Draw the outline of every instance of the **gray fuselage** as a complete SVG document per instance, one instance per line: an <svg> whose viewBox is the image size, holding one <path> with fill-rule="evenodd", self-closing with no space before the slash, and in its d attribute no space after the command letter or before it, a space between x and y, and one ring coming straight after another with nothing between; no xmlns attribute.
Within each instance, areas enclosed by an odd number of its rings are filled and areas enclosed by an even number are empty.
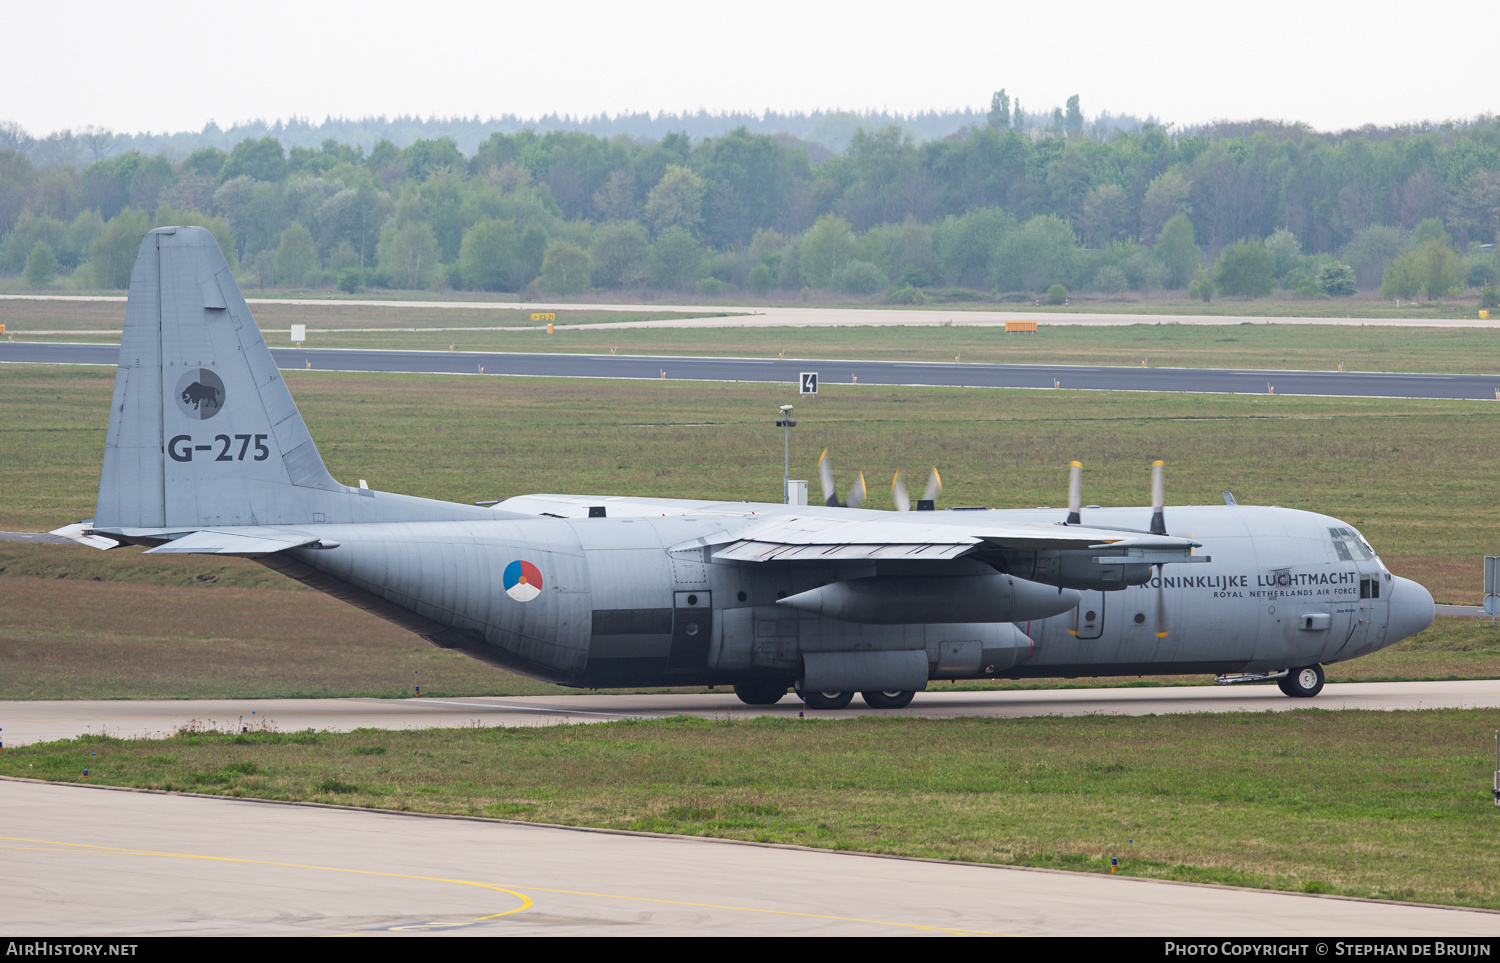
<svg viewBox="0 0 1500 963"><path fill-rule="evenodd" d="M593 518L538 518L316 526L336 548L285 553L269 565L406 625L435 641L494 664L567 685L724 684L753 680L797 682L809 653L924 651L930 679L1044 676L1261 672L1363 656L1424 628L1431 622L1432 598L1421 585L1391 575L1376 555L1343 558L1332 532L1354 529L1327 515L1277 508L1241 506L1170 506L1173 533L1200 541L1207 564L1165 566L1146 584L1110 591L1082 591L1078 607L1048 618L1016 623L859 624L799 612L778 601L829 583L874 577L922 579L924 564L895 561L744 563L713 561L712 541L738 526L789 510L779 505L724 504L711 514L703 502L682 502L692 514ZM933 521L972 522L982 515L1002 516L1008 521L1054 523L1057 511L931 512ZM1085 522L1096 527L1138 528L1149 509L1090 509ZM543 585L522 601L507 592L506 569L521 561L533 565ZM946 563L945 575L961 564L992 572L990 567L961 559ZM851 510L811 508L809 515Z"/></svg>

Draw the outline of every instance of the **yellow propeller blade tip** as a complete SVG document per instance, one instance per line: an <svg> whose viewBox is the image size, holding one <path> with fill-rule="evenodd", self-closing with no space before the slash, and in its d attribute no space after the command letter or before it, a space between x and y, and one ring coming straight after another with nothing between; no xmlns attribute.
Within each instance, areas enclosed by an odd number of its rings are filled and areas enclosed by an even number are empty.
<svg viewBox="0 0 1500 963"><path fill-rule="evenodd" d="M1077 461L1073 461L1070 463L1070 467L1079 467L1079 468L1083 467L1081 462Z"/></svg>
<svg viewBox="0 0 1500 963"><path fill-rule="evenodd" d="M1164 466L1164 461L1160 460L1156 460L1152 462L1152 467L1160 466Z"/></svg>

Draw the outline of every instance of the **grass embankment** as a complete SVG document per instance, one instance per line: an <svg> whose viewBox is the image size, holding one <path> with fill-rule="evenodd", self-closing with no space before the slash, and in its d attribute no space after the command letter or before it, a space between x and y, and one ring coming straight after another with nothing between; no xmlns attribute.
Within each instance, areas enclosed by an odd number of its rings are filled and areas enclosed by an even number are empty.
<svg viewBox="0 0 1500 963"><path fill-rule="evenodd" d="M82 739L10 749L0 759L0 774L76 781L88 767L91 782L129 786L799 844L824 848L1104 872L1114 856L1128 875L1357 896L1500 908L1500 878L1488 870L1500 856L1488 781L1493 712L1437 710L1420 712L1318 712L1147 717L927 720L909 719L713 721L686 719L538 728L227 735L185 733L163 740Z"/></svg>
<svg viewBox="0 0 1500 963"><path fill-rule="evenodd" d="M1243 502L1327 511L1360 527L1397 572L1428 584L1440 601L1477 603L1482 589L1479 557L1494 549L1484 524L1496 500L1493 448L1500 406L1469 402L917 389L829 385L815 402L797 401L792 386L294 373L289 383L335 478L367 478L376 488L465 502L538 490L766 500L778 498L782 440L770 423L778 403L796 401L801 424L793 440L793 475L814 477L817 452L829 445L841 483L863 468L875 507L889 507L888 475L899 466L916 480L934 463L944 472L944 504L1023 507L1064 502L1068 460L1084 460L1086 503L1142 504L1152 457L1167 459L1169 501L1213 504L1227 488ZM240 560L144 557L131 548L102 553L80 547L2 543L0 547L0 687L4 698L251 696L406 692L417 669L426 692L516 694L557 691L436 650L384 623ZM14 366L0 374L0 530L44 530L92 516L113 375L109 370ZM1497 644L1488 624L1466 620L1384 653L1334 668L1333 679L1496 676Z"/></svg>
<svg viewBox="0 0 1500 963"><path fill-rule="evenodd" d="M1007 335L997 327L964 325L962 313L953 314L954 326L759 328L736 327L590 330L598 322L694 316L664 312L562 312L556 333L547 336L544 322L531 322L529 312L492 309L446 309L421 306L369 307L335 304L310 306L251 304L270 344L289 344L285 329L294 322L310 325L310 347L483 351L562 352L644 354L883 360L1001 363L1094 364L1321 370L1360 370L1480 373L1500 372L1500 329L1257 324L1247 321L1238 325L1139 324L1120 326L1069 325L1065 315L1043 321L1035 335ZM0 301L0 319L12 336L27 340L117 341L123 311L118 303ZM116 331L98 335L65 334L38 336L27 331ZM523 325L528 331L485 331L484 327Z"/></svg>

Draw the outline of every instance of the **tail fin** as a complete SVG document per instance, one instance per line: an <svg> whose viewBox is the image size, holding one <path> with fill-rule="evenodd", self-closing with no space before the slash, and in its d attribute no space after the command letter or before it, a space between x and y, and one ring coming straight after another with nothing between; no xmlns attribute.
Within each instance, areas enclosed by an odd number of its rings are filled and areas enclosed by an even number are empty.
<svg viewBox="0 0 1500 963"><path fill-rule="evenodd" d="M102 528L292 524L345 520L358 512L348 503L360 493L337 483L328 472L211 232L199 227L162 227L145 235L132 273L94 524Z"/></svg>

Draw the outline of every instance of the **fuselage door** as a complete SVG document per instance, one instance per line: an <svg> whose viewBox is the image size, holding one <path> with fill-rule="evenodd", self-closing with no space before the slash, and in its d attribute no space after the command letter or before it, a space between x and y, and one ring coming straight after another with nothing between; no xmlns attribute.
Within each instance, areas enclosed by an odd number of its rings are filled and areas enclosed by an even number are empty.
<svg viewBox="0 0 1500 963"><path fill-rule="evenodd" d="M1082 599L1074 612L1074 624L1072 632L1078 638L1084 640L1099 639L1103 631L1106 593L1099 591L1087 590L1081 592Z"/></svg>
<svg viewBox="0 0 1500 963"><path fill-rule="evenodd" d="M673 626L673 638L667 666L668 670L700 670L705 667L712 637L713 617L710 590L674 591Z"/></svg>

